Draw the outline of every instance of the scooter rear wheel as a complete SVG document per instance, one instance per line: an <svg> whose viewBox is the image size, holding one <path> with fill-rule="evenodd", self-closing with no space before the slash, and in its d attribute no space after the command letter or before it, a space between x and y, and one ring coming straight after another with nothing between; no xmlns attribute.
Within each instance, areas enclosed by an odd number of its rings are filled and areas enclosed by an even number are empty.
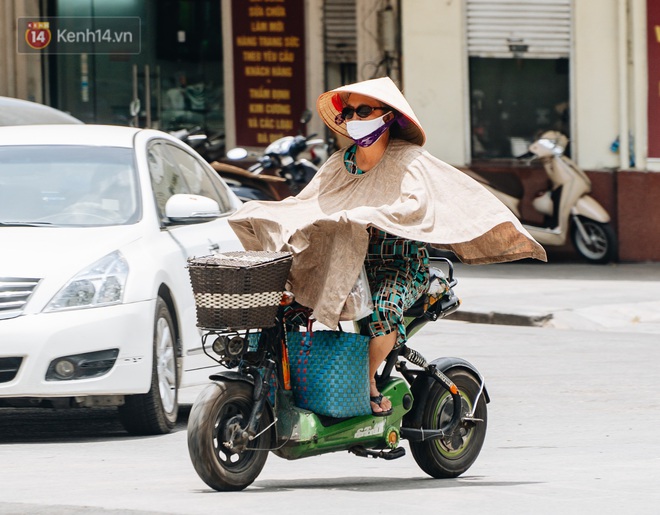
<svg viewBox="0 0 660 515"><path fill-rule="evenodd" d="M461 423L450 438L436 439L410 443L412 455L422 470L431 476L437 478L454 478L465 472L473 463L479 454L485 438L487 423L487 414L486 401L483 394L479 397L473 417L482 421ZM449 392L436 382L432 382L423 411L420 426L425 429L438 429L450 420L453 409L453 401ZM456 384L462 399L462 414L465 415L471 412L480 389L480 380L472 373L463 369L452 369L444 373Z"/></svg>
<svg viewBox="0 0 660 515"><path fill-rule="evenodd" d="M254 481L264 467L268 454L267 450L270 446L270 432L266 431L252 441L241 441L240 434L247 425L253 405L253 386L247 383L238 381L213 382L200 393L191 410L188 423L188 447L191 460L195 469L202 480L213 489L220 491L235 491L244 489ZM271 422L267 410L261 418L259 433ZM245 449L238 448L230 449L226 442L246 445Z"/></svg>

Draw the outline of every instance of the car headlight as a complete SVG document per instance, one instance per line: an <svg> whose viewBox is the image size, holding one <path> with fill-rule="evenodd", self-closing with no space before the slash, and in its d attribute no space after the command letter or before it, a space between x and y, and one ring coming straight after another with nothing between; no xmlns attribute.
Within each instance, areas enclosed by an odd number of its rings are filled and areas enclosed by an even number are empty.
<svg viewBox="0 0 660 515"><path fill-rule="evenodd" d="M118 251L114 251L77 274L58 292L46 307L44 311L53 311L103 306L122 303L129 267L123 255Z"/></svg>

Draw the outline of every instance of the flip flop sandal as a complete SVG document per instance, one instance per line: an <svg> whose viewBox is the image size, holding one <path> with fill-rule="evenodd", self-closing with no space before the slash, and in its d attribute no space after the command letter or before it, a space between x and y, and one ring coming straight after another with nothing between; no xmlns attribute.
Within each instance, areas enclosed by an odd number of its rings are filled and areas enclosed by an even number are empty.
<svg viewBox="0 0 660 515"><path fill-rule="evenodd" d="M380 394L376 396L370 396L370 401L379 406L381 406L382 398L383 400L383 396L384 395ZM385 410L377 412L372 410L372 415L375 416L387 416L391 414L393 410L390 408L389 410Z"/></svg>

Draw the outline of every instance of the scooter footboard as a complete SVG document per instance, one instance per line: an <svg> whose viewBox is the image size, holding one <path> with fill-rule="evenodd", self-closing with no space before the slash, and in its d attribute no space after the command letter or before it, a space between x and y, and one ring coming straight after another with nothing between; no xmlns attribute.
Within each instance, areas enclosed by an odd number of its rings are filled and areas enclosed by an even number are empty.
<svg viewBox="0 0 660 515"><path fill-rule="evenodd" d="M400 378L393 378L382 388L381 393L392 401L393 413L385 417L369 415L343 419L333 419L319 416L312 412L294 406L291 392L279 391L277 401L277 430L280 446L274 453L278 456L289 460L343 450L358 446L371 449L395 448L399 443L401 420L413 405L413 398L408 384Z"/></svg>

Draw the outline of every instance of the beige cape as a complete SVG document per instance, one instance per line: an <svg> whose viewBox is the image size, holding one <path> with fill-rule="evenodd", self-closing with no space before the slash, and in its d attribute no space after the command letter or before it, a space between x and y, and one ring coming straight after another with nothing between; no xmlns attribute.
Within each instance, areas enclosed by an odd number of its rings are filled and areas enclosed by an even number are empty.
<svg viewBox="0 0 660 515"><path fill-rule="evenodd" d="M361 269L368 247L368 226L374 226L396 236L429 243L438 248L452 251L465 263L476 264L508 261L530 257L546 261L545 251L527 232L509 210L480 184L460 171L434 157L418 145L396 139L391 141L381 161L367 173L352 176L345 168L343 162L344 148L332 155L304 190L297 195L278 202L252 201L245 204L229 221L246 250L290 251L294 255L289 284L298 302L313 309L316 319L328 327L336 327L345 301Z"/></svg>

